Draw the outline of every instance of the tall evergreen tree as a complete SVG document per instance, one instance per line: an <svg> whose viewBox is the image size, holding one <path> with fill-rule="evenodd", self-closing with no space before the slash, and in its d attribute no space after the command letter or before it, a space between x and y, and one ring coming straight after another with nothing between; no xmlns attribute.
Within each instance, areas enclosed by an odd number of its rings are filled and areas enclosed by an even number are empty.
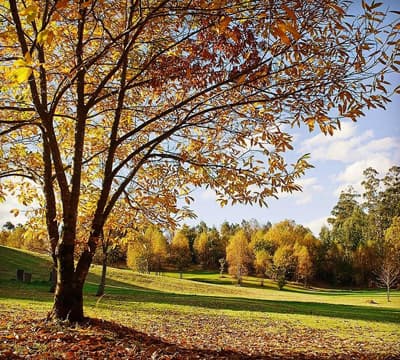
<svg viewBox="0 0 400 360"><path fill-rule="evenodd" d="M381 194L380 211L381 211L382 223L384 230L390 227L392 222L393 218L400 215L400 166L392 166L389 170L385 176L382 181L384 186L384 189Z"/></svg>
<svg viewBox="0 0 400 360"><path fill-rule="evenodd" d="M365 235L368 240L379 241L380 243L383 238L383 231L384 231L379 209L381 200L380 197L380 189L381 181L378 177L378 172L374 168L370 167L365 169L363 173L365 179L362 181L362 185L364 188L363 198L364 202L362 204L367 213L367 225L365 229Z"/></svg>

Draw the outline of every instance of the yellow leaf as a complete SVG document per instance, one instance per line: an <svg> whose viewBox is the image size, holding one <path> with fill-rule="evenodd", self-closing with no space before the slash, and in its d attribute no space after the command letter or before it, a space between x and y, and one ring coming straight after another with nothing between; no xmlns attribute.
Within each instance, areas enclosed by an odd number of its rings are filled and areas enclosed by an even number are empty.
<svg viewBox="0 0 400 360"><path fill-rule="evenodd" d="M285 23L281 22L279 22L275 28L273 30L274 35L277 37L279 37L282 42L286 45L291 45L291 42L289 38L286 34L286 31L288 31L287 25Z"/></svg>
<svg viewBox="0 0 400 360"><path fill-rule="evenodd" d="M32 73L32 68L30 67L20 67L14 70L14 74L15 78L18 83L22 83L28 80Z"/></svg>
<svg viewBox="0 0 400 360"><path fill-rule="evenodd" d="M297 30L296 27L289 23L287 23L286 26L287 30L291 33L293 37L296 41L300 39L301 37L301 36Z"/></svg>
<svg viewBox="0 0 400 360"><path fill-rule="evenodd" d="M22 66L25 66L31 64L32 64L32 58L30 53L28 50L24 56L24 57L26 64Z"/></svg>
<svg viewBox="0 0 400 360"><path fill-rule="evenodd" d="M27 52L24 57L24 59L19 59L14 62L14 69L11 73L11 77L18 83L22 83L28 80L31 75L33 70L31 66L32 60L31 56L29 52Z"/></svg>
<svg viewBox="0 0 400 360"><path fill-rule="evenodd" d="M237 78L236 83L241 84L245 82L247 76L248 75L245 74L241 75L241 76Z"/></svg>
<svg viewBox="0 0 400 360"><path fill-rule="evenodd" d="M52 41L54 37L54 35L53 31L48 29L43 29L37 36L37 42L39 45L43 45L44 43L51 44Z"/></svg>
<svg viewBox="0 0 400 360"><path fill-rule="evenodd" d="M33 22L35 19L37 15L38 11L38 7L34 4L33 4L29 6L22 10L21 9L20 15L22 16L26 16L27 21L29 22Z"/></svg>
<svg viewBox="0 0 400 360"><path fill-rule="evenodd" d="M314 129L315 125L315 118L311 118L311 117L305 120L305 121L307 124L309 128L309 130L311 133Z"/></svg>
<svg viewBox="0 0 400 360"><path fill-rule="evenodd" d="M222 8L224 4L223 5L224 1L222 0L215 0L217 1L213 1L211 7L213 9L220 9Z"/></svg>
<svg viewBox="0 0 400 360"><path fill-rule="evenodd" d="M19 59L14 62L14 67L19 68L19 67L23 67L27 66L27 62L23 59Z"/></svg>

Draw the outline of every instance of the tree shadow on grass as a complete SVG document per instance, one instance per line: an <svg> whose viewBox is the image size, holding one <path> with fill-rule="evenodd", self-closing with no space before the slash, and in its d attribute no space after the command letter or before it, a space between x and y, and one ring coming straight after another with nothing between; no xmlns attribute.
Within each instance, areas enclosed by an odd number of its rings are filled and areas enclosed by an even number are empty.
<svg viewBox="0 0 400 360"><path fill-rule="evenodd" d="M291 314L317 316L346 319L396 323L400 323L400 309L390 308L380 308L372 306L361 306L312 302L252 299L237 297L231 297L181 294L171 293L138 287L108 286L106 290L106 296L102 303L113 306L113 302L124 303L129 306L134 302L162 304L199 307L208 309L270 313ZM48 283L41 281L26 284L13 281L0 281L0 298L15 299L23 299L44 302L51 302L53 295L48 292ZM85 284L85 293L91 301L96 301L93 296L97 288L97 284Z"/></svg>
<svg viewBox="0 0 400 360"><path fill-rule="evenodd" d="M386 295L386 290L373 288L369 289L357 289L353 290L349 289L345 289L302 287L301 285L293 283L281 290L283 292L303 294L309 295L334 296L352 295L357 296L361 294L364 295L374 295L378 292ZM218 279L195 277L191 277L189 273L189 276L186 276L186 280L207 284L206 283L224 286L229 285L237 285L237 280L229 276L228 276L223 279ZM265 280L262 286L261 285L262 278L255 280L249 280L245 279L242 283L241 287L244 288L278 290L277 284L268 279L263 279Z"/></svg>
<svg viewBox="0 0 400 360"><path fill-rule="evenodd" d="M108 297L112 304L113 299L120 301L122 300L138 302L144 302L160 304L181 305L200 307L211 309L220 309L236 311L243 311L267 313L293 314L302 315L320 316L345 319L360 320L396 323L400 323L400 309L388 308L377 308L370 306L361 306L312 302L273 300L250 299L237 297L206 296L200 295L188 295L168 293L158 291L135 291L134 296L130 295L124 296L110 294Z"/></svg>

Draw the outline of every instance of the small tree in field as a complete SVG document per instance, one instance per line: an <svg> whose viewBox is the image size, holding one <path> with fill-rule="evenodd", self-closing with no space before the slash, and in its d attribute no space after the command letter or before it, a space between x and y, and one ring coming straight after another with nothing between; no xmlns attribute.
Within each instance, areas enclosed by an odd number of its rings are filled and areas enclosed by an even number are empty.
<svg viewBox="0 0 400 360"><path fill-rule="evenodd" d="M299 280L303 280L304 286L306 287L310 278L312 277L314 269L314 266L310 255L308 250L306 246L301 246L296 249L295 254L294 254L297 259L296 274Z"/></svg>
<svg viewBox="0 0 400 360"><path fill-rule="evenodd" d="M399 265L395 263L389 259L385 259L383 263L377 273L377 277L378 285L382 286L382 287L386 288L387 297L387 301L390 302L390 289L395 286L399 282L400 274L400 270Z"/></svg>
<svg viewBox="0 0 400 360"><path fill-rule="evenodd" d="M206 267L210 259L210 255L209 238L208 234L206 231L202 231L201 233L197 235L194 241L193 247L195 251L196 257L202 266Z"/></svg>
<svg viewBox="0 0 400 360"><path fill-rule="evenodd" d="M310 167L305 156L290 164L285 159L286 152L292 148L291 128L302 125L331 135L339 128L341 119L357 120L366 108L384 107L390 100L387 74L398 71L398 18L389 24L385 19L382 3L362 4L361 14L351 15L351 0L270 1L250 0L171 0L125 1L5 0L0 5L0 150L0 201L8 190L18 192L23 203L33 203L35 186L27 190L26 184L33 181L41 187L47 231L58 278L51 318L83 321L83 287L105 223L121 200L137 212L135 220L141 223L158 213L171 223L176 215L187 214L187 209L178 207L180 195L189 203L191 187L207 186L215 191L222 206L229 201L265 205L269 197L301 189L296 180ZM78 236L81 216L84 212L89 225L85 237Z"/></svg>
<svg viewBox="0 0 400 360"><path fill-rule="evenodd" d="M182 278L183 272L189 265L191 262L191 255L188 238L184 234L181 230L175 233L175 234L172 240L170 248L170 259L173 265L175 265L180 274L180 278Z"/></svg>
<svg viewBox="0 0 400 360"><path fill-rule="evenodd" d="M155 271L156 274L160 275L167 258L168 252L167 244L167 240L158 227L154 225L150 225L146 230L144 237L148 239L151 245L151 255L150 270Z"/></svg>
<svg viewBox="0 0 400 360"><path fill-rule="evenodd" d="M139 272L144 273L149 273L149 265L151 257L151 245L148 241L144 240L143 235L140 234L133 237L128 240L127 255L127 266L132 269Z"/></svg>
<svg viewBox="0 0 400 360"><path fill-rule="evenodd" d="M225 255L225 247L219 234L217 230L215 228L202 231L197 235L194 241L193 247L195 251L196 258L204 268L215 268L219 265L218 259Z"/></svg>
<svg viewBox="0 0 400 360"><path fill-rule="evenodd" d="M277 281L278 289L281 290L282 290L284 286L285 286L287 282L286 280L285 269L281 268L278 268L277 271Z"/></svg>
<svg viewBox="0 0 400 360"><path fill-rule="evenodd" d="M396 285L400 280L400 217L394 217L391 225L385 232L384 252L383 261L380 269L376 272L377 276L378 284L386 288L387 292L387 301L390 302L390 289Z"/></svg>
<svg viewBox="0 0 400 360"><path fill-rule="evenodd" d="M249 244L246 236L244 230L239 230L232 236L226 249L227 258L228 266L228 273L237 278L238 285L241 285L242 281L242 276L248 274L248 269L252 261L252 255L249 249Z"/></svg>
<svg viewBox="0 0 400 360"><path fill-rule="evenodd" d="M220 258L219 261L220 266L219 270L220 274L220 278L223 278L223 275L225 267L226 262L225 258Z"/></svg>
<svg viewBox="0 0 400 360"><path fill-rule="evenodd" d="M283 290L282 289L286 283L286 281L288 276L293 270L295 266L295 259L293 254L293 250L292 246L288 245L281 245L275 252L273 258L273 266L272 268L273 276L277 282L279 290Z"/></svg>
<svg viewBox="0 0 400 360"><path fill-rule="evenodd" d="M263 249L260 250L255 252L255 255L254 264L257 274L261 275L261 286L264 286L264 280L265 276L269 274L271 272L272 264L272 257L269 252Z"/></svg>

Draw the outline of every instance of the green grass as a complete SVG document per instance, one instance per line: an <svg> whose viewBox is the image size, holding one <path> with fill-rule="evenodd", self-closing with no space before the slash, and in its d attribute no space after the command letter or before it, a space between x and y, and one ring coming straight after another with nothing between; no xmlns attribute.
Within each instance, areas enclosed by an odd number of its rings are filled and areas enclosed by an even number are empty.
<svg viewBox="0 0 400 360"><path fill-rule="evenodd" d="M184 274L184 279L179 279L178 273L166 273L162 276L135 273L126 269L109 268L107 280L106 295L100 299L94 296L100 277L100 266L92 266L85 288L85 311L87 315L117 321L121 324L131 326L140 331L159 336L166 336L166 340L173 342L182 340L180 334L183 330L197 334L199 326L205 332L212 332L214 340L210 342L211 346L219 347L219 337L214 339L216 332L228 337L231 331L235 331L250 339L254 338L255 345L260 334L292 334L293 330L300 333L319 332L315 337L322 336L321 341L328 339L351 339L352 343L363 344L365 349L390 349L391 353L400 354L400 291L392 291L392 301L387 303L385 291L378 289L371 290L305 289L295 284L290 284L282 291L278 291L274 283L266 280L264 286L260 287L260 279L246 276L243 287L236 286L234 280L226 275L221 279L217 273L202 271L192 271ZM50 257L0 246L0 311L11 308L30 310L43 314L50 310L52 301L48 280L51 264ZM14 281L18 267L32 272L32 284L25 284ZM342 344L335 349L340 352L347 347ZM293 346L293 352L303 348L298 344ZM251 346L242 343L242 347Z"/></svg>

